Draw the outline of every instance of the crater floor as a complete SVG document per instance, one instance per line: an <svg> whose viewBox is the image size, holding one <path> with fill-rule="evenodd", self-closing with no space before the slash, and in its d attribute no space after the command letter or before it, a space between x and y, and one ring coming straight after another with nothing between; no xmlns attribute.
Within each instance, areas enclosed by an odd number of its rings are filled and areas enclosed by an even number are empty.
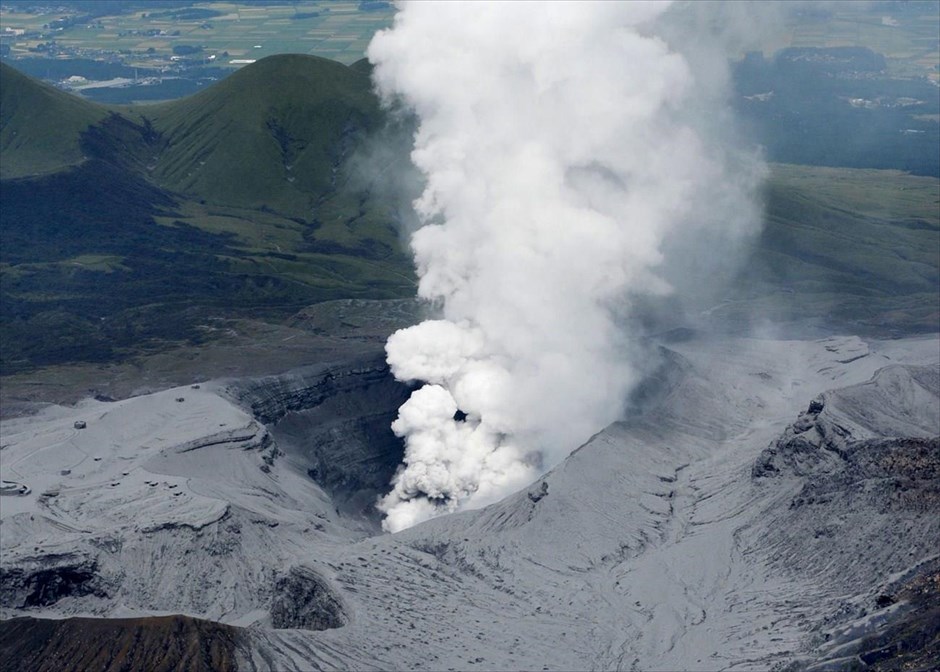
<svg viewBox="0 0 940 672"><path fill-rule="evenodd" d="M180 613L233 625L231 656L240 669L761 669L857 661L906 637L907 648L937 620L917 596L936 587L940 458L940 344L936 337L873 342L850 336L809 341L701 337L669 345L643 411L600 432L534 484L496 504L430 521L395 535L381 535L365 509L400 446L372 442L381 399L394 393L385 370L362 362L249 381L215 381L110 403L87 400L72 408L54 407L3 423L0 477L31 487L29 494L3 496L0 528L2 617L137 617ZM324 409L340 409L345 418L329 425ZM343 456L350 445L361 458ZM314 445L303 445L305 426ZM357 417L370 428L357 433ZM0 650L10 645L0 630Z"/></svg>

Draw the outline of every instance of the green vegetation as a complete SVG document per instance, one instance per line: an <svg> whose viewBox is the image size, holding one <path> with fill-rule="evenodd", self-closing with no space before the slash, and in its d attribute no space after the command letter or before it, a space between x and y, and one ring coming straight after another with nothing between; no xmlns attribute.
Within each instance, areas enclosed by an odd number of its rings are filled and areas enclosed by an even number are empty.
<svg viewBox="0 0 940 672"><path fill-rule="evenodd" d="M368 77L334 61L311 56L291 55L262 60L200 93L179 101L138 108L137 113L153 122L154 127L168 142L154 163L153 174L161 184L173 190L196 194L210 202L256 208L262 207L300 217L308 217L324 194L334 188L341 161L353 148L356 141L378 121L379 111Z"/></svg>
<svg viewBox="0 0 940 672"><path fill-rule="evenodd" d="M0 151L4 155L0 165L0 179L26 175L52 172L79 163L83 158L79 137L92 125L106 117L106 111L81 99L30 79L5 64L0 63Z"/></svg>
<svg viewBox="0 0 940 672"><path fill-rule="evenodd" d="M365 74L334 62L310 56L277 56L244 69L208 91L174 103L141 108L103 108L48 88L1 65L4 95L17 102L48 92L75 105L59 105L57 122L36 123L27 115L4 115L3 134L17 137L25 126L58 138L64 129L74 129L66 139L79 149L67 170L32 176L27 165L66 166L56 142L4 148L4 165L9 167L0 204L0 300L3 373L68 361L105 361L171 342L204 340L206 318L248 316L283 319L314 302L340 298L393 298L413 295L414 283L409 257L399 248L394 200L373 198L365 180L355 179L346 160L383 122Z"/></svg>
<svg viewBox="0 0 940 672"><path fill-rule="evenodd" d="M760 319L778 323L795 322L881 336L940 331L940 180L892 171L809 167L776 164L767 188L767 212L764 229L736 294L718 313L732 320Z"/></svg>
<svg viewBox="0 0 940 672"><path fill-rule="evenodd" d="M196 346L218 336L217 321L245 319L284 323L312 304L334 299L382 299L413 296L414 280L410 257L402 249L396 225L408 207L357 174L350 159L379 137L390 146L395 140L371 91L366 63L349 67L312 56L277 56L254 63L192 98L151 106L105 108L51 89L2 66L3 197L0 201L0 370L6 374L71 362L112 362L186 343ZM767 189L767 223L736 289L712 316L738 323L756 318L881 335L939 330L940 180L891 171L776 165ZM370 171L394 174L407 168L407 142L400 146ZM7 140L34 137L28 144Z"/></svg>

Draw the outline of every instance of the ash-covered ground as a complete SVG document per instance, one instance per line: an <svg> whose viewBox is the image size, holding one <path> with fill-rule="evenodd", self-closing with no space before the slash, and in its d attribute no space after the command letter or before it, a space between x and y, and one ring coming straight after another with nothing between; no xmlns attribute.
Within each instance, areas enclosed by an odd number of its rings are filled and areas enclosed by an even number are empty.
<svg viewBox="0 0 940 672"><path fill-rule="evenodd" d="M92 659L67 636L38 618L115 617L113 643L166 631L169 622L141 617L181 614L233 627L213 630L198 620L171 623L220 663L237 669L803 669L928 668L936 663L940 470L940 341L935 337L877 341L844 336L808 341L697 336L657 346L660 366L627 419L608 426L537 482L494 505L429 521L395 535L381 534L373 503L387 486L403 450L387 428L408 389L393 381L380 355L370 353L277 376L209 381L115 402L87 400L74 407L51 406L32 416L7 419L2 426L2 479L29 486L29 494L2 497L2 622L0 650L35 670L55 659L58 669L80 669ZM57 627L82 632L82 621L60 620Z"/></svg>

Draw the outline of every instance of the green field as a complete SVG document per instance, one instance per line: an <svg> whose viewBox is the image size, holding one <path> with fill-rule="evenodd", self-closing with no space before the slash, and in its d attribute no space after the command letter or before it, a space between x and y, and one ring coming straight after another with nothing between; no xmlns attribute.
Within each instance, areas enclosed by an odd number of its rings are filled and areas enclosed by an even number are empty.
<svg viewBox="0 0 940 672"><path fill-rule="evenodd" d="M727 303L715 309L713 317L735 323L748 322L757 317L770 323L874 335L883 337L914 333L937 333L940 325L940 180L889 170L867 170L774 164L766 188L766 209L764 227L751 256Z"/></svg>
<svg viewBox="0 0 940 672"><path fill-rule="evenodd" d="M255 60L272 54L291 53L318 55L349 64L361 58L374 32L392 24L393 8L361 11L358 2L299 0L271 6L252 6L231 2L201 2L190 5L214 14L204 18L174 17L174 10L142 11L96 18L91 24L68 27L58 32L42 30L44 25L74 13L50 3L46 14L15 13L7 9L0 10L0 23L4 28L43 32L41 37L11 40L13 58L31 55L28 49L51 39L88 57L119 53L128 65L171 66L174 45L202 46L205 59L215 55L214 63L235 67L231 60ZM806 5L794 5L771 30L764 30L760 47L767 55L785 47L818 47L863 46L886 56L893 76L926 76L940 82L940 7L937 2L871 3L846 1L827 3L814 11ZM148 31L163 31L156 35L146 35Z"/></svg>
<svg viewBox="0 0 940 672"><path fill-rule="evenodd" d="M832 2L821 5L816 12L806 11L808 5L796 6L789 12L784 27L768 36L762 49L769 54L786 47L866 47L887 57L889 74L896 77L926 76L936 82L940 79L940 3L928 1L899 3Z"/></svg>
<svg viewBox="0 0 940 672"><path fill-rule="evenodd" d="M0 11L0 22L4 28L44 32L41 38L12 40L12 57L30 56L28 49L53 38L60 46L75 49L78 55L91 57L120 52L127 64L153 67L172 66L173 46L185 45L202 47L201 56L223 66L239 67L231 60L256 60L273 54L290 53L318 55L348 64L363 58L366 47L376 31L390 25L393 10L360 11L358 2L331 1L286 3L278 6L252 6L222 2L194 3L193 7L208 10L217 14L207 18L176 17L166 10L151 12L144 11L96 18L92 24L69 27L57 32L44 31L42 26L69 14L58 11L40 15ZM146 35L147 31L161 31L156 35Z"/></svg>

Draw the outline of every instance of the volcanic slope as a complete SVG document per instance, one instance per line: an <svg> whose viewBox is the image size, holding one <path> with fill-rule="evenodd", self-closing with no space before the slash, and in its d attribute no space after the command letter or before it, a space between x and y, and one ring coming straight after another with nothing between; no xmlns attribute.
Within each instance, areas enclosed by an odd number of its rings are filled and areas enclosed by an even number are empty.
<svg viewBox="0 0 940 672"><path fill-rule="evenodd" d="M283 320L301 307L329 299L406 297L414 292L411 262L402 251L396 227L398 215L395 198L374 198L368 179L355 177L348 160L383 122L366 73L325 59L303 56L275 56L249 66L192 98L141 108L104 108L48 87L0 63L2 80L3 196L0 200L4 334L3 372L7 373L68 361L106 361L170 342L206 340L208 318L252 313Z"/></svg>
<svg viewBox="0 0 940 672"><path fill-rule="evenodd" d="M924 511L935 511L938 436L937 340L866 342L853 337L810 342L737 339L675 345L664 371L661 401L642 415L605 429L546 476L522 492L485 509L431 521L396 535L362 542L333 566L338 586L351 590L358 619L342 630L318 635L360 653L374 652L376 666L481 669L765 669L773 663L807 663L865 653L865 639L920 608L920 625L929 630L931 613L922 607L878 598L919 580L929 585L936 573L937 522ZM823 418L841 429L842 455L822 442L808 445L810 467L798 475L758 478L753 465L763 463L762 448L777 445ZM829 489L801 510L800 495L814 489L814 479ZM905 496L898 498L893 478L904 483ZM919 476L911 476L910 460L921 464ZM921 652L930 652L931 636L921 640ZM874 436L884 440L880 448L868 446ZM845 391L816 396L832 386ZM302 637L278 632L294 644ZM855 463L882 465L861 471ZM395 642L382 652L380 641Z"/></svg>
<svg viewBox="0 0 940 672"><path fill-rule="evenodd" d="M931 594L937 575L937 471L940 467L940 344L935 336L883 341L838 336L812 342L703 337L658 348L661 366L636 414L603 430L533 485L490 507L435 519L395 535L373 536L374 526L335 509L332 498L272 442L282 417L331 401L352 410L353 379L384 385L363 366L301 379L206 384L108 404L90 401L74 409L54 408L4 424L3 478L33 486L33 494L5 498L3 510L3 616L138 616L176 612L248 628L244 669L766 669L773 665L845 664L901 654L937 663ZM240 398L266 418L268 428L231 402Z"/></svg>

